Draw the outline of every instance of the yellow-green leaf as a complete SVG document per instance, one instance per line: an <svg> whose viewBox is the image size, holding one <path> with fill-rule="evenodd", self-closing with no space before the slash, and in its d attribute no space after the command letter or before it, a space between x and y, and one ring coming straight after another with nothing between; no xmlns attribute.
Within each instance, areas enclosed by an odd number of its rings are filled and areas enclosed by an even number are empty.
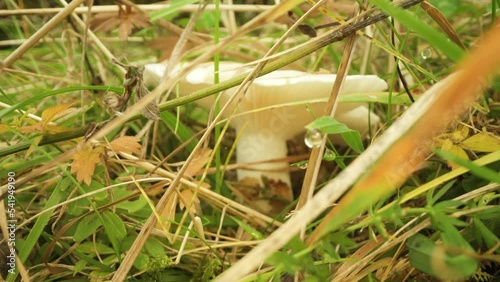
<svg viewBox="0 0 500 282"><path fill-rule="evenodd" d="M495 151L500 150L500 138L496 136L490 134L486 132L481 132L468 138L462 142L464 147L473 151L480 152L491 152Z"/></svg>
<svg viewBox="0 0 500 282"><path fill-rule="evenodd" d="M467 160L469 159L467 153L461 147L454 144L453 143L450 139L448 139L443 142L443 144L441 148L442 150L450 153L462 159L466 159ZM452 168L453 169L460 167L460 166L450 161L448 161L448 166Z"/></svg>
<svg viewBox="0 0 500 282"><path fill-rule="evenodd" d="M54 120L71 112L75 109L73 108L69 108L74 104L72 103L62 103L64 104L59 104L55 106L49 108L43 111L41 116L42 120L42 126L44 127Z"/></svg>

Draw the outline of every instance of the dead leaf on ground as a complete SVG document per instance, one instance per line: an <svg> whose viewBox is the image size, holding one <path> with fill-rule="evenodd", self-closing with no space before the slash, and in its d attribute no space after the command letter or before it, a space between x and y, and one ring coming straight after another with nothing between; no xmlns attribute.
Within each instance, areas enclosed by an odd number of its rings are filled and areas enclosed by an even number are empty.
<svg viewBox="0 0 500 282"><path fill-rule="evenodd" d="M84 182L88 185L90 185L92 178L94 174L96 164L97 164L101 161L100 155L102 152L102 148L103 147L99 146L93 149L92 144L85 144L76 150L78 151L71 157L73 160L71 167L71 173L76 173L78 183Z"/></svg>
<svg viewBox="0 0 500 282"><path fill-rule="evenodd" d="M169 231L172 223L173 222L175 221L175 214L178 198L178 194L176 193L172 193L169 197L166 206L160 215L163 225L166 229L166 231ZM162 229L162 225L158 221L155 228ZM167 232L167 236L169 236L168 234Z"/></svg>
<svg viewBox="0 0 500 282"><path fill-rule="evenodd" d="M105 96L104 102L108 109L115 114L117 114L125 109L134 89L136 93L135 100L137 101L145 97L150 93L144 84L144 79L143 74L144 70L144 66L124 64L116 60L112 60L117 64L127 69L127 71L123 85L125 91L122 96L112 94ZM143 116L151 120L160 120L160 112L156 101L154 101L145 106L142 111Z"/></svg>
<svg viewBox="0 0 500 282"><path fill-rule="evenodd" d="M186 206L184 205L186 204L190 205L188 208L192 213L200 215L201 213L200 201L198 197L194 195L193 191L189 189L185 189L180 192L182 199L183 200L179 201L179 206L182 211Z"/></svg>
<svg viewBox="0 0 500 282"><path fill-rule="evenodd" d="M184 176L194 177L210 160L210 156L212 152L212 150L210 149L206 149L199 153L198 154L199 150L196 155L190 163L184 174Z"/></svg>
<svg viewBox="0 0 500 282"><path fill-rule="evenodd" d="M110 142L110 146L113 151L116 152L123 152L121 153L140 155L141 151L140 138L133 136L121 136Z"/></svg>
<svg viewBox="0 0 500 282"><path fill-rule="evenodd" d="M245 177L233 185L228 185L234 195L244 204L258 211L268 215L276 215L283 211L284 208L290 203L293 196L290 189L287 184L279 180L278 181L264 177L261 179L264 184L263 188L259 180L259 179L251 177Z"/></svg>
<svg viewBox="0 0 500 282"><path fill-rule="evenodd" d="M148 16L143 13L134 12L131 6L127 5L126 4L124 9L123 6L119 4L118 13L103 13L96 16L91 20L90 26L92 30L96 32L101 31L105 31L105 32L113 30L117 28L119 29L119 36L120 40L126 41L131 33L133 28L145 28L151 26Z"/></svg>

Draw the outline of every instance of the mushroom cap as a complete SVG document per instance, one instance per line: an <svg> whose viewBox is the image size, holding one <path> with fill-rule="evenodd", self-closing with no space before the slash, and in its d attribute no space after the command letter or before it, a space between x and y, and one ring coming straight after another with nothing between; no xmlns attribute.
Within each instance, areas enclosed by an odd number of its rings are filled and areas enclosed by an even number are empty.
<svg viewBox="0 0 500 282"><path fill-rule="evenodd" d="M269 129L282 138L288 139L304 131L304 126L318 117L322 115L325 103L307 103L313 99L324 98L329 96L335 80L336 74L314 74L291 70L278 70L255 79L244 96L240 96L225 113L226 118L233 113L234 108L238 106L237 112L238 116L234 117L231 122L233 127L240 129L245 125L248 130L253 131L261 129ZM370 116L370 126L375 126L379 121L379 117L372 113L361 103L340 103L337 108L335 117L350 127L363 133L368 131L368 116ZM214 65L211 61L198 65L179 81L180 96L188 95L213 85L214 81ZM374 75L348 75L345 80L340 91L341 95L371 92L379 92L388 88L385 81ZM219 81L225 81L243 73L249 73L252 68L240 63L232 62L219 62ZM166 69L166 64L149 64L145 66L144 77L146 85L157 85ZM214 107L215 95L197 100L197 103L206 108ZM235 93L236 87L223 91L220 101L224 105ZM182 67L176 66L173 73Z"/></svg>
<svg viewBox="0 0 500 282"><path fill-rule="evenodd" d="M226 117L230 115L237 105L237 114L242 114L232 118L231 125L239 130L245 125L247 130L253 131L265 129L270 130L284 139L288 139L304 131L304 126L323 114L325 103L307 103L313 99L329 97L336 75L332 74L314 74L291 70L278 70L255 79L244 96L240 96L225 113ZM370 114L369 110L361 103L340 103L336 111L336 118L345 123L350 127L364 134L368 129L368 116L371 116L370 125L374 126L379 122L379 118L374 114ZM213 85L214 77L214 68L213 63L206 63L198 66L180 81L180 95L186 95ZM351 75L346 77L341 89L341 95L370 92L379 92L388 88L385 81L374 75ZM224 81L232 78L240 74L250 72L251 68L239 63L229 62L219 62L219 80ZM214 107L215 96L209 96L196 102L206 108ZM220 99L221 104L225 104L235 92L236 87L224 91ZM265 110L255 110L265 108Z"/></svg>

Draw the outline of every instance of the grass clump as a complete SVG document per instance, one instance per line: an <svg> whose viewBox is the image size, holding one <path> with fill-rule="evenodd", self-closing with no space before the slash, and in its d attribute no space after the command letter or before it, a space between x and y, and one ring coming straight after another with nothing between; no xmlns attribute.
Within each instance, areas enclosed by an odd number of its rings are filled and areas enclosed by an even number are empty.
<svg viewBox="0 0 500 282"><path fill-rule="evenodd" d="M108 6L79 7L70 11L66 4L43 1L42 6L59 9L49 12L19 7L15 0L0 3L0 56L2 60L0 79L0 181L4 212L0 215L2 266L1 277L7 281L25 280L140 281L303 281L495 281L499 276L499 161L500 157L498 63L493 48L474 52L499 36L495 26L499 1L403 1L397 5L381 0L365 2L329 2L307 15L314 2L289 1L278 5L202 4L192 0L159 7L152 0L140 5L120 0ZM245 75L218 82L186 97L178 97L180 74L174 74L164 83L137 96L137 78L111 59L139 66L166 58L180 63L189 61L244 62L254 68L268 56L272 57L261 72L266 73L285 67L310 72L376 74L389 84L389 89L375 98L365 95L351 96L352 102L366 103L381 119L379 127L362 140L360 133L342 127L350 146L338 146L328 142L311 151L302 144L303 135L287 142L295 195L294 202L283 202L271 192L279 186L268 180L262 190L247 189L252 183L237 181L234 171L247 164L235 164L233 154L239 135L224 121L213 118L225 105L219 104L215 113L200 108L195 101L244 83ZM153 103L156 96L158 113L147 120L136 105ZM334 120L319 117L310 127L342 126ZM448 85L433 95L423 93L438 82ZM67 11L67 15L51 23L56 12ZM19 259L12 265L7 264L10 252ZM451 91L461 98L442 100ZM299 28L283 36L295 23ZM423 102L432 98L437 102L431 105ZM261 211L271 205L270 214Z"/></svg>

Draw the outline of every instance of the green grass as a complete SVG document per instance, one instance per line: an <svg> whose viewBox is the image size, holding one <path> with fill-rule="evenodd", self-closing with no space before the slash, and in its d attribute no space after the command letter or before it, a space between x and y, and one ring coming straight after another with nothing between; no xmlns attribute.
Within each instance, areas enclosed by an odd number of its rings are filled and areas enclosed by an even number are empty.
<svg viewBox="0 0 500 282"><path fill-rule="evenodd" d="M130 116L103 139L91 141L92 146L102 148L90 184L78 183L76 174L71 173L72 155L79 149L91 123L105 125L112 116L102 102L104 96L112 92L123 95L124 74L103 56L103 50L92 42L82 45L82 30L76 25L63 21L0 75L0 101L8 106L0 106L0 185L5 209L15 208L17 254L27 272L17 264L15 274L7 274L4 264L0 268L2 278L13 282L27 275L32 281L54 281L60 279L108 281L131 255L135 256L126 276L130 281L210 281L233 267L243 281L276 281L298 277L311 281L435 281L442 279L473 281L496 281L500 274L492 265L500 263L499 178L499 116L494 114L499 102L498 77L494 77L480 99L454 124L438 133L442 139L464 149L456 130L458 124L469 128L469 136L486 131L495 141L482 144L485 150L465 149L468 159L459 158L441 146L393 193L383 195L382 200L366 208L352 220L331 231L311 246L306 240L322 222L326 213L305 222L304 235L280 242L258 261L266 261L259 270L253 268L247 273L237 263L275 232L288 232L279 227L290 219L297 202L287 203L276 199L274 183L268 181L263 189L248 188L249 183L239 183L236 178L237 165L233 155L238 134L223 120L218 122L205 145L215 151L193 161L181 183L173 190L171 186L179 170L199 143L206 128L209 112L196 104L196 100L219 93L242 82L245 76L237 76L223 83L216 74L213 85L186 98L171 94L169 101L162 101L160 121L150 122L139 114ZM339 97L341 103L367 103L381 119L380 130L370 133L371 139L360 139L360 134L329 118L319 118L309 127L323 130L324 134L343 133L350 147L329 142L314 186L316 192L322 189L386 131L412 104L398 80L396 57L413 96L418 100L425 90L448 75L469 51L460 49L420 7L414 7L401 11L386 0L371 0L370 4L393 17L396 25L387 19L371 25L372 33L359 36L348 74L375 74L387 81L390 87L386 92ZM199 1L177 1L173 6L148 13L153 23L148 28L133 28L129 42L118 41L118 27L97 34L111 54L122 61L146 63L155 62L174 41L167 41L161 50L151 49L148 40L176 34L167 30L165 21L184 28L192 14L181 9ZM265 67L265 73L283 67L312 72L323 71L337 73L345 42L325 43L296 31L280 47L281 53ZM429 1L440 9L466 47L473 47L498 17L499 1L448 1ZM213 59L216 69L225 61L249 62L260 60L291 25L263 21L258 28L215 52ZM214 46L231 36L227 28L229 16L217 0L213 11L204 11L189 37L194 42L181 54L184 62L213 51ZM0 18L0 28L7 37L0 40L26 39L48 21L52 16L29 15ZM303 135L289 142L290 163L295 163L291 177L297 200L303 183L309 150L303 143ZM72 114L49 120L68 128L64 133L46 132L47 127L33 129L39 122L36 118L48 113L52 107L73 101ZM112 153L109 143L124 135L140 137L141 150L132 156ZM153 214L152 207L168 194L165 212L157 214L163 221L147 237L141 237L144 225ZM320 12L305 20L305 24L313 26L333 21L327 14ZM15 173L15 202L8 202L8 172ZM235 12L236 23L255 18L260 12L249 11ZM351 13L338 7L327 12L346 20ZM12 45L0 48L0 59L9 56L18 46ZM0 4L1 9L14 10L14 0ZM138 250L132 249L138 238L145 244ZM321 34L334 31L337 27L317 31ZM214 116L224 105L216 102ZM298 106L290 102L275 108ZM327 99L306 101L312 105ZM448 162L456 163L458 168L450 169ZM200 218L202 224L194 224L195 215ZM395 32L396 46L391 41L391 34ZM2 215L0 225L8 226ZM271 213L261 211L271 205ZM434 265L447 265L437 271ZM9 241L1 243L2 252Z"/></svg>

